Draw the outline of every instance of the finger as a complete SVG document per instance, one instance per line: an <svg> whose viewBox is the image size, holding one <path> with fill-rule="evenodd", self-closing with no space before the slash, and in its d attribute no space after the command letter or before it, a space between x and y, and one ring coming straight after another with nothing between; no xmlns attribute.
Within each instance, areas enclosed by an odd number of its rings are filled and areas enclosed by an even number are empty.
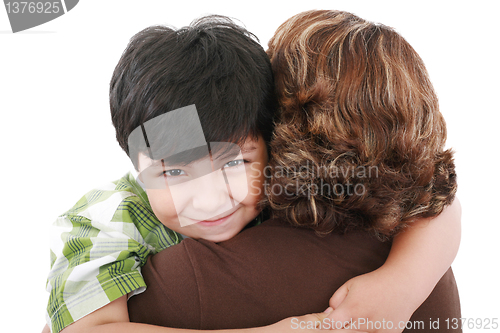
<svg viewBox="0 0 500 333"><path fill-rule="evenodd" d="M341 307L340 308L331 312L327 314L327 319L331 325L332 328L340 329L344 328L349 328L353 321L351 320L351 316L348 311Z"/></svg>
<svg viewBox="0 0 500 333"><path fill-rule="evenodd" d="M330 299L329 304L333 309L337 309L347 296L348 292L348 289L346 284L344 284L338 289L337 290Z"/></svg>
<svg viewBox="0 0 500 333"><path fill-rule="evenodd" d="M315 329L321 328L321 324L324 319L328 316L324 313L315 313L311 314L305 315L299 317L295 317L292 319L296 319L296 322L300 322L307 323L307 327L313 328L309 326L314 326Z"/></svg>
<svg viewBox="0 0 500 333"><path fill-rule="evenodd" d="M308 331L312 329L316 332L318 329L331 331L336 332L355 333L353 332L362 333L366 332L362 331L347 328L345 325L349 326L351 322L342 323L338 323L337 326L332 322L326 318L327 313L315 313L311 314L305 315L299 317L295 317L295 326L298 323L304 323L303 328Z"/></svg>

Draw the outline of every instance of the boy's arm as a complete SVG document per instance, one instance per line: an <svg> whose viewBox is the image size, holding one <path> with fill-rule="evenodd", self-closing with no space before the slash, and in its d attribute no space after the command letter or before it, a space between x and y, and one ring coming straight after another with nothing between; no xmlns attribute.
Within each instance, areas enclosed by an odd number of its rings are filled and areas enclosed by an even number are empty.
<svg viewBox="0 0 500 333"><path fill-rule="evenodd" d="M461 207L459 202L456 198L451 205L445 208L439 216L429 219L421 219L405 232L399 234L394 239L390 254L383 268L409 282L417 307L427 298L441 278L451 265L458 251L461 235Z"/></svg>
<svg viewBox="0 0 500 333"><path fill-rule="evenodd" d="M145 264L148 256L178 242L179 238L177 234L165 228L151 210L142 190L132 175L128 174L117 181L106 184L87 193L69 210L57 218L50 228L51 268L47 281L47 289L50 293L46 316L51 331L56 333L77 320L122 296L132 292L140 293L146 286L139 268Z"/></svg>
<svg viewBox="0 0 500 333"><path fill-rule="evenodd" d="M79 220L73 216L64 216L59 218L52 227L51 234L51 249L54 260L48 277L47 288L50 293L47 311L52 331L57 332L70 325L76 320L100 308L121 296L145 288L145 283L140 272L140 265L144 264L148 255L152 252L145 243L139 241L119 230L125 223L115 223L108 227L92 220L84 219ZM127 229L132 231L132 226Z"/></svg>
<svg viewBox="0 0 500 333"><path fill-rule="evenodd" d="M127 303L127 294L113 301L99 309L87 315L76 321L62 330L61 333L93 332L96 327L112 323L129 322Z"/></svg>
<svg viewBox="0 0 500 333"><path fill-rule="evenodd" d="M200 330L180 329L156 326L152 325L129 322L127 303L127 296L123 296L98 310L84 317L63 329L60 333L163 333L200 333ZM306 323L314 323L317 325L326 318L327 313L318 313L295 317L287 318L271 325L245 329L217 330L210 330L210 332L239 333L254 333L317 332L317 328ZM356 332L349 330L337 330L334 332Z"/></svg>
<svg viewBox="0 0 500 333"><path fill-rule="evenodd" d="M434 218L428 218L417 221L409 228L395 237L390 253L384 265L375 271L356 277L350 280L337 290L330 300L330 306L336 310L329 315L330 319L345 321L358 318L367 318L373 321L389 320L395 323L408 320L416 309L425 301L443 275L447 271L457 254L461 235L461 207L459 202L456 198L451 205L445 208L441 214Z"/></svg>

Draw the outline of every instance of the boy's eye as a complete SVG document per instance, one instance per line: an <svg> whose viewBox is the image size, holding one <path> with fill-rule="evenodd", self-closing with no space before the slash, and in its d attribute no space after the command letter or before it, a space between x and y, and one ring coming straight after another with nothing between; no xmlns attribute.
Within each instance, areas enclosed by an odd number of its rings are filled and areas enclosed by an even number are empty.
<svg viewBox="0 0 500 333"><path fill-rule="evenodd" d="M179 169L170 169L172 170L167 170L163 172L163 175L173 177L183 175L186 173L183 170Z"/></svg>
<svg viewBox="0 0 500 333"><path fill-rule="evenodd" d="M239 160L234 160L227 163L223 166L223 168L230 167L234 167L242 164L246 162L246 161L242 159L237 159Z"/></svg>

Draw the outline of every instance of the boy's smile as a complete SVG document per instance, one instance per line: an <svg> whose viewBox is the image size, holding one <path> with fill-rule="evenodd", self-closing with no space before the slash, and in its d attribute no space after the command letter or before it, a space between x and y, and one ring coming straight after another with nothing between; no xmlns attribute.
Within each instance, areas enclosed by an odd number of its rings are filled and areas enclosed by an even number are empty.
<svg viewBox="0 0 500 333"><path fill-rule="evenodd" d="M264 140L260 137L256 139L249 137L240 147L241 153L230 156L206 157L186 165L166 165L166 163L156 163L140 152L139 157L139 166L140 178L146 186L146 192L153 211L159 220L167 227L186 236L196 239L200 238L216 242L220 242L232 238L261 212L257 205L263 195L264 169L267 164L267 152Z"/></svg>
<svg viewBox="0 0 500 333"><path fill-rule="evenodd" d="M226 216L210 220L207 220L196 222L202 225L211 226L213 226L221 224L230 218L234 212L232 212L226 215Z"/></svg>

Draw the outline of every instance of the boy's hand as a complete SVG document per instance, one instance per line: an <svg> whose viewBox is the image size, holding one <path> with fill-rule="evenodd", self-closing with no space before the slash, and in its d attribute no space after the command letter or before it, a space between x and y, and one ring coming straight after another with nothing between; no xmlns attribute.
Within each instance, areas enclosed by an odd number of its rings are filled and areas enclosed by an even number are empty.
<svg viewBox="0 0 500 333"><path fill-rule="evenodd" d="M300 332L316 332L320 329L327 329L331 328L330 321L327 319L328 313L319 313L311 314L295 317L287 318L276 323L268 326L264 327L266 333L282 333L291 332L295 333ZM335 329L334 332L343 333L365 333L361 331L350 329ZM263 333L261 328L257 328L253 329L260 333Z"/></svg>
<svg viewBox="0 0 500 333"><path fill-rule="evenodd" d="M352 278L339 288L329 301L330 307L335 310L329 313L328 319L336 322L347 323L342 327L374 332L389 332L394 333L403 331L408 320L419 305L412 297L412 290L405 278L387 270L382 267L372 272Z"/></svg>

